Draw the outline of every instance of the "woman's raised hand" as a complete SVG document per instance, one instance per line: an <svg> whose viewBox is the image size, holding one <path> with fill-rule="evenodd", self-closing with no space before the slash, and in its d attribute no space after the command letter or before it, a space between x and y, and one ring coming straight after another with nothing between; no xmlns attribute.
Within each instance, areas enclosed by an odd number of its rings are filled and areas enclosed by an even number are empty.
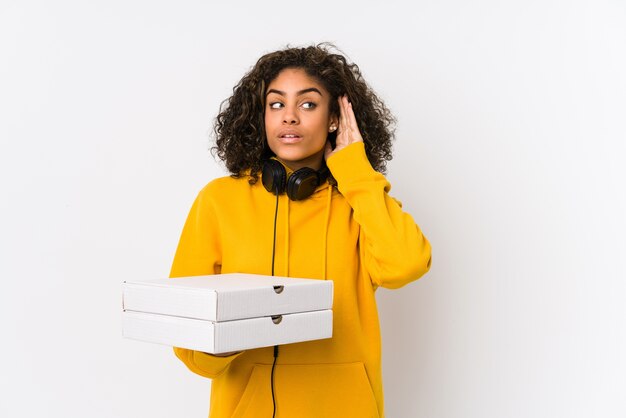
<svg viewBox="0 0 626 418"><path fill-rule="evenodd" d="M363 142L363 139L359 130L352 106L346 95L345 95L338 98L340 113L339 125L337 130L336 145L333 150L329 141L326 142L325 153L325 158L326 160L335 153L355 142Z"/></svg>

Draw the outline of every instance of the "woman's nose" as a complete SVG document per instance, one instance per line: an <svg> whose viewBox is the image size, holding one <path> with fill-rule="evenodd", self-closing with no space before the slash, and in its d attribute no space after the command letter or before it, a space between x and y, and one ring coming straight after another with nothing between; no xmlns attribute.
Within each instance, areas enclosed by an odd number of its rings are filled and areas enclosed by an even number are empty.
<svg viewBox="0 0 626 418"><path fill-rule="evenodd" d="M283 123L290 124L294 124L298 123L298 119L297 115L295 111L289 107L287 107L286 109L285 107L285 112L283 118Z"/></svg>

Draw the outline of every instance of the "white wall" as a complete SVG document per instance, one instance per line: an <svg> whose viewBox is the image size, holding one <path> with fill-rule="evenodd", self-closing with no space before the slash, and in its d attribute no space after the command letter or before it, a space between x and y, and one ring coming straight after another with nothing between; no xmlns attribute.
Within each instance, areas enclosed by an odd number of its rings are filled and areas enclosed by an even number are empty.
<svg viewBox="0 0 626 418"><path fill-rule="evenodd" d="M220 103L260 55L288 44L298 45L327 40L336 42L359 66L399 119L396 157L389 167L393 191L426 232L434 247L433 269L425 278L398 291L381 290L378 294L384 340L385 387L388 417L462 418L541 417L625 417L626 362L624 236L626 232L624 180L626 93L626 5L620 1L495 1L383 2L257 2L241 3L118 1L0 1L0 232L1 322L0 417L206 417L210 381L191 374L174 357L169 348L121 339L120 286L123 279L166 277L186 212L200 187L223 172L208 153L210 126Z"/></svg>

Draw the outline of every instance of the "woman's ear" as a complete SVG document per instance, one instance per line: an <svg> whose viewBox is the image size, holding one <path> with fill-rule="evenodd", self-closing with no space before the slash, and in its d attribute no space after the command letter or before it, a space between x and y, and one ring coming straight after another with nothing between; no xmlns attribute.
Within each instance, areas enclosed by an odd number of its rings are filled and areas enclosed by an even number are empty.
<svg viewBox="0 0 626 418"><path fill-rule="evenodd" d="M338 127L338 118L335 116L331 116L330 121L328 132L331 133L336 131Z"/></svg>

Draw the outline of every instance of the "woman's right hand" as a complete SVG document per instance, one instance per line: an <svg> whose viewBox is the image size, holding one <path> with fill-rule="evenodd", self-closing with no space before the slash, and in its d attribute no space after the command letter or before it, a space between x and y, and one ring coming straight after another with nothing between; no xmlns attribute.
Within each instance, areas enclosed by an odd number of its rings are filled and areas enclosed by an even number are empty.
<svg viewBox="0 0 626 418"><path fill-rule="evenodd" d="M339 124L335 143L336 143L334 150L329 141L326 142L325 153L325 159L328 160L332 155L351 144L355 142L364 142L360 132L352 106L352 104L348 99L347 95L343 95L338 98L338 101L340 113Z"/></svg>

